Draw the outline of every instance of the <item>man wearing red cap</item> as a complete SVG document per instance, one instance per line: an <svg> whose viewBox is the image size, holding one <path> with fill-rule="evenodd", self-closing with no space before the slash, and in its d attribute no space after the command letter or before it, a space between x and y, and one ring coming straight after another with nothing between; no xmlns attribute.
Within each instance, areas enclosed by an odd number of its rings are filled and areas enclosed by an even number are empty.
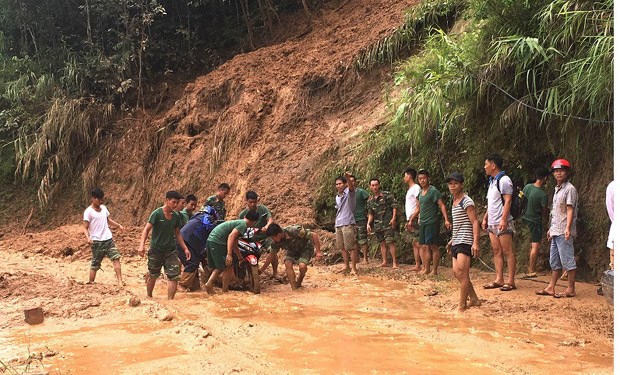
<svg viewBox="0 0 620 375"><path fill-rule="evenodd" d="M550 265L553 272L549 285L544 289L537 291L536 295L551 296L557 298L572 297L576 296L575 283L576 266L573 242L576 236L576 224L578 205L578 196L576 188L568 181L568 173L571 167L570 163L564 159L558 159L552 163L551 168L556 184L551 211L550 226L546 236L550 242ZM562 268L567 271L568 277L568 286L564 293L555 293L555 286L562 272Z"/></svg>

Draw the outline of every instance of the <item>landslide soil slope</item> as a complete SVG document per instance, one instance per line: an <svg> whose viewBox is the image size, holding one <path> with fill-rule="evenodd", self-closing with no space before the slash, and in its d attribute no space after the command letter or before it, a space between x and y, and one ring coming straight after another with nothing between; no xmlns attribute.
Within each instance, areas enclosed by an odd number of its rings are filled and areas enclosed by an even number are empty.
<svg viewBox="0 0 620 375"><path fill-rule="evenodd" d="M123 122L115 131L117 135L87 170L101 169L98 181L114 201L117 215L133 217L136 224L143 222L150 211L162 202L165 191L174 189L186 194L195 193L201 201L214 192L218 183L225 181L233 185L228 204L233 215L240 211L246 190L256 190L278 220L286 224L295 222L314 224L313 202L318 178L334 159L345 157L367 131L384 122L384 105L381 82L390 78L380 71L368 73L361 77L348 68L355 56L366 47L389 34L402 23L406 9L415 5L417 1L369 0L353 0L341 2L328 2L314 14L313 29L308 32L304 19L300 16L283 21L282 28L290 39L244 54L238 55L215 70L187 85L179 98L171 89L170 100L176 100L173 106L164 113L144 116L141 120Z"/></svg>

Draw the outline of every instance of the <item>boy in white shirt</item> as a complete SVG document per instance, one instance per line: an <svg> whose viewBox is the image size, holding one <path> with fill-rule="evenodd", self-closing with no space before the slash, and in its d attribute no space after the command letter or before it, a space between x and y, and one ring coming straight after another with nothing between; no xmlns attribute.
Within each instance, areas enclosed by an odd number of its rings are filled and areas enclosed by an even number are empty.
<svg viewBox="0 0 620 375"><path fill-rule="evenodd" d="M104 192L99 188L95 188L91 190L91 205L84 211L83 220L83 230L89 244L91 244L92 256L89 278L89 284L94 283L97 271L100 269L102 260L106 255L112 262L119 286L124 286L122 279L120 261L121 256L112 238L112 234L109 228L110 224L119 229L124 229L122 225L112 220L109 212L103 204Z"/></svg>
<svg viewBox="0 0 620 375"><path fill-rule="evenodd" d="M406 229L411 235L411 241L413 249L414 259L415 264L413 271L421 271L421 263L420 250L421 246L418 239L419 233L419 226L413 219L413 213L418 205L419 203L417 198L421 191L421 187L415 182L417 174L416 170L412 168L408 168L404 173L403 180L408 186L405 202L405 210L407 222L406 225Z"/></svg>

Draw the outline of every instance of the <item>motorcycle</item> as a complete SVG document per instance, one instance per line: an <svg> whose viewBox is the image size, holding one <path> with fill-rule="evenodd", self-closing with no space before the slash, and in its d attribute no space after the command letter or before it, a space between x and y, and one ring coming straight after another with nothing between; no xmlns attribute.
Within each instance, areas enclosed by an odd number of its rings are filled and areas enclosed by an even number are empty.
<svg viewBox="0 0 620 375"><path fill-rule="evenodd" d="M257 228L248 228L241 238L238 239L238 247L243 258L241 262L233 262L234 266L233 265L234 274L237 279L242 285L242 287L246 288L255 294L260 294L260 282L258 262L262 251L262 243L256 240L255 235L261 230Z"/></svg>

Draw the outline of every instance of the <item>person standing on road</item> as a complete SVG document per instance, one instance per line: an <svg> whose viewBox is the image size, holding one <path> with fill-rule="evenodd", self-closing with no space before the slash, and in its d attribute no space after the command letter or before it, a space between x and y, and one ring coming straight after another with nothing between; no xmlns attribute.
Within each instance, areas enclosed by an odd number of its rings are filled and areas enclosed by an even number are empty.
<svg viewBox="0 0 620 375"><path fill-rule="evenodd" d="M527 202L525 212L522 220L527 226L530 232L531 244L528 271L525 276L527 278L535 278L537 275L535 270L536 262L544 231L543 224L543 218L548 217L547 203L548 199L547 195L543 188L546 185L549 174L549 170L543 166L536 169L536 181L525 186L523 190L524 196Z"/></svg>
<svg viewBox="0 0 620 375"><path fill-rule="evenodd" d="M122 287L124 284L122 278L120 260L121 256L113 240L109 226L110 224L123 231L124 227L110 218L110 214L107 208L103 203L104 199L104 193L102 189L94 187L91 191L91 205L83 212L83 230L88 242L91 246L92 256L89 278L89 284L94 283L97 272L101 267L101 262L106 255L112 262L118 285Z"/></svg>
<svg viewBox="0 0 620 375"><path fill-rule="evenodd" d="M317 234L306 229L299 225L293 225L282 228L277 224L273 223L267 228L266 235L273 239L272 249L286 249L286 256L284 261L289 282L293 290L300 288L307 271L307 267L313 255L320 261L322 257L319 238ZM297 263L299 268L299 276L296 277L293 267L293 263Z"/></svg>
<svg viewBox="0 0 620 375"><path fill-rule="evenodd" d="M423 169L418 172L418 181L422 190L418 196L419 205L416 208L410 220L415 221L419 214L420 230L419 241L421 245L421 257L423 265L422 273L427 274L431 273L431 255L433 266L432 275L437 275L440 256L438 245L439 227L438 216L439 210L443 218L445 227L449 230L451 228L451 224L448 218L446 207L441 197L441 193L435 187L430 184L429 172Z"/></svg>
<svg viewBox="0 0 620 375"><path fill-rule="evenodd" d="M616 234L616 226L614 219L614 203L615 185L615 181L613 181L608 184L606 191L606 206L608 215L610 219L611 223L610 229L608 237L607 246L610 252L610 261L609 266L612 271L614 268L614 245Z"/></svg>
<svg viewBox="0 0 620 375"><path fill-rule="evenodd" d="M377 240L380 244L382 259L381 267L387 267L387 247L389 246L392 259L392 268L398 268L396 256L396 248L394 240L395 230L397 223L397 203L393 196L390 192L381 190L380 181L376 178L370 179L370 189L372 194L367 202L368 212L367 232L374 231Z"/></svg>
<svg viewBox="0 0 620 375"><path fill-rule="evenodd" d="M412 220L414 212L419 203L418 201L418 197L421 191L420 186L415 182L417 174L416 170L412 168L408 168L404 173L403 178L404 183L408 185L405 201L405 212L407 221L405 227L406 233L411 234L407 236L409 238L412 245L415 265L413 271L417 272L421 270L421 264L419 236L419 227L418 223Z"/></svg>
<svg viewBox="0 0 620 375"><path fill-rule="evenodd" d="M367 220L367 202L370 195L366 190L358 186L358 182L355 176L352 176L355 186L355 210L356 232L358 252L361 247L363 258L363 263L368 265L368 243Z"/></svg>
<svg viewBox="0 0 620 375"><path fill-rule="evenodd" d="M208 264L213 270L204 288L208 294L214 294L213 286L218 277L222 274L222 293L228 292L229 283L232 275L233 251L240 263L244 260L238 247L238 240L246 231L249 227L253 227L259 219L259 212L255 211L248 211L243 219L227 221L216 226L209 235L207 241L207 252Z"/></svg>
<svg viewBox="0 0 620 375"><path fill-rule="evenodd" d="M487 176L489 176L489 185L487 193L487 208L482 223L483 230L487 230L493 251L494 262L496 275L494 281L483 286L484 289L491 289L498 288L502 291L510 291L516 289L515 279L516 269L516 259L513 249L513 237L515 230L513 218L510 214L510 209L512 202L513 185L511 179L501 169L503 166L503 158L497 154L491 154L486 157L484 164L484 169ZM504 282L503 270L504 260L505 256L508 267L508 281Z"/></svg>
<svg viewBox="0 0 620 375"><path fill-rule="evenodd" d="M336 199L336 217L335 221L336 241L336 248L341 250L344 263L344 268L340 272L347 274L352 271L354 275L357 275L357 263L358 257L356 245L355 199L355 185L353 176L349 172L345 172L343 176L336 178L335 183L337 192ZM351 259L351 268L349 265L349 254Z"/></svg>
<svg viewBox="0 0 620 375"><path fill-rule="evenodd" d="M465 194L463 189L464 175L458 172L454 172L447 177L446 181L453 197L452 202L452 237L447 247L452 256L452 264L454 275L460 283L460 295L458 307L459 311L463 311L469 307L474 306L479 306L480 302L471 282L469 273L472 257L479 257L480 253L478 242L479 234L479 226L474 204L473 200L469 196ZM469 304L466 303L469 298Z"/></svg>
<svg viewBox="0 0 620 375"><path fill-rule="evenodd" d="M174 299L177 288L177 284L180 277L180 262L177 251L176 244L178 244L184 252L187 260L191 259L191 254L180 234L180 229L183 225L180 213L175 210L179 203L181 196L177 191L168 191L165 196L166 200L163 206L158 208L152 212L142 232L139 248L139 255L144 257L145 253L144 246L150 232L153 231L150 242L150 247L148 253L148 274L146 286L148 297L153 297L152 293L157 279L160 275L162 266L168 279L168 286L167 291L168 299Z"/></svg>
<svg viewBox="0 0 620 375"><path fill-rule="evenodd" d="M574 246L573 242L576 237L576 224L578 209L578 194L576 189L568 180L568 176L571 166L567 159L557 159L552 163L551 168L556 183L551 212L550 228L547 232L547 237L550 241L550 264L552 271L551 281L547 287L536 292L537 295L552 296L559 298L576 296L575 285L575 279L577 266L575 261ZM563 268L568 274L568 286L564 293L555 294L555 286L562 272Z"/></svg>

